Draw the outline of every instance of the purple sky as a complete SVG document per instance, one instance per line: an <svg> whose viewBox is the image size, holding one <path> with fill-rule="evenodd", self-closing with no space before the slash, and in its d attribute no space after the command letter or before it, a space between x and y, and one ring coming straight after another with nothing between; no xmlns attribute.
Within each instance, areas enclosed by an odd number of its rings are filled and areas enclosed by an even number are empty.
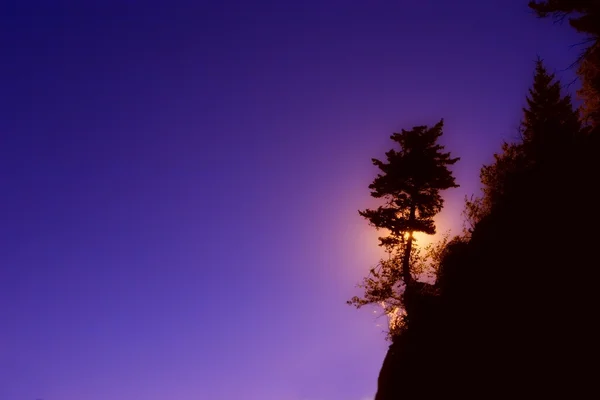
<svg viewBox="0 0 600 400"><path fill-rule="evenodd" d="M579 41L569 28L534 19L523 0L458 1L212 1L72 1L9 1L0 8L0 327L0 400L362 400L373 395L387 343L372 310L356 310L344 304L360 279L377 259L376 235L356 211L372 204L367 187L376 172L369 161L389 148L392 131L446 119L446 147L463 160L454 168L461 188L450 191L439 229L460 228L463 197L478 190L478 169L505 140L514 136L537 53L557 70L566 68L578 52L568 46ZM560 73L568 81L573 72Z"/></svg>

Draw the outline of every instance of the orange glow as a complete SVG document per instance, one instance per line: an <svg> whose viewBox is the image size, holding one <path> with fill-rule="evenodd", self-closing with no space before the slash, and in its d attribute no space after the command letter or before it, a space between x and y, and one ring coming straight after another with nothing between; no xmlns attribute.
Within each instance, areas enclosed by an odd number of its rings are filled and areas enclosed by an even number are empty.
<svg viewBox="0 0 600 400"><path fill-rule="evenodd" d="M419 232L417 232L413 234L413 238L415 242L416 243L417 243L419 247L424 247L431 243L435 241L436 235L429 235Z"/></svg>
<svg viewBox="0 0 600 400"><path fill-rule="evenodd" d="M389 234L383 229L377 230L366 225L360 235L363 236L365 244L367 244L367 252L381 257L385 254L384 250L380 247L378 238ZM419 232L414 232L412 236L414 241L413 246L417 246L423 248L437 240L439 232L435 235L429 235ZM408 239L409 235L407 232L404 239Z"/></svg>

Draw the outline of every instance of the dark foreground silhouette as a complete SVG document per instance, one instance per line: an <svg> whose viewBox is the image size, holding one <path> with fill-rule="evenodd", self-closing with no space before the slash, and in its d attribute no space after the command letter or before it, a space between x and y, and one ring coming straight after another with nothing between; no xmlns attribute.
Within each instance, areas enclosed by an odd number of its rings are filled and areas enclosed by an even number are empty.
<svg viewBox="0 0 600 400"><path fill-rule="evenodd" d="M405 328L395 333L380 373L376 400L442 398L504 398L527 399L558 398L573 399L597 397L597 343L600 338L596 320L599 314L598 290L600 235L600 117L600 44L600 1L555 0L531 5L543 17L571 18L573 27L590 37L590 46L582 56L578 72L582 82L581 96L585 102L581 114L574 110L569 97L561 94L560 85L538 60L534 81L528 96L521 132L522 140L505 145L493 164L482 169L483 197L467 203L467 216L473 227L468 235L453 239L444 250L436 283L432 286L412 280L402 295L407 314Z"/></svg>

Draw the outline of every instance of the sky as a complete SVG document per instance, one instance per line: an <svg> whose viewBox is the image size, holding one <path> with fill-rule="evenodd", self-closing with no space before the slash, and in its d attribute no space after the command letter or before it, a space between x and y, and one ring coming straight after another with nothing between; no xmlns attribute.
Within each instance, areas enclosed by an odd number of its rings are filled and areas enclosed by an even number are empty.
<svg viewBox="0 0 600 400"><path fill-rule="evenodd" d="M460 233L464 195L477 194L479 167L491 161L503 140L514 139L537 54L568 83L574 74L566 69L576 56L578 37L567 27L534 18L524 0L456 1L232 1L10 1L0 4L0 390L0 400L232 400L362 400L372 398L385 352L385 322L375 308L356 310L344 302L359 292L355 286L379 257L376 234L356 212L373 204L367 186L377 173L370 161L393 146L389 136L399 129L445 121L444 146L462 160L453 168L460 188L448 191L437 230Z"/></svg>

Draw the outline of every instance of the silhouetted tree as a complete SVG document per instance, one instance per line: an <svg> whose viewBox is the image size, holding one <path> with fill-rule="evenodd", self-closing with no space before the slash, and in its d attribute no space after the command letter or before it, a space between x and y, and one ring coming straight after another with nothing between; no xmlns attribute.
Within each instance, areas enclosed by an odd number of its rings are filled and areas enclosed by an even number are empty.
<svg viewBox="0 0 600 400"><path fill-rule="evenodd" d="M390 320L388 334L390 338L400 329L404 326L404 300L401 273L402 256L405 246L402 242L395 250L390 250L389 258L380 260L376 266L370 269L369 273L358 286L364 293L360 296L355 296L346 303L360 308L365 305L378 304L382 306L384 312ZM420 249L416 248L411 253L411 265L413 270L424 263L424 259L421 255Z"/></svg>
<svg viewBox="0 0 600 400"><path fill-rule="evenodd" d="M573 147L581 128L581 124L573 107L570 96L562 94L560 81L556 79L555 75L548 72L540 58L535 63L534 81L526 100L527 107L523 107L523 118L520 129L521 139L512 143L503 143L501 152L494 155L493 164L483 166L480 172L483 194L481 198L467 200L465 213L471 221L471 225L487 215L506 198L519 182L523 180L526 172L536 169L559 165L562 158L564 162L572 156ZM557 167L547 173L558 174Z"/></svg>
<svg viewBox="0 0 600 400"><path fill-rule="evenodd" d="M548 0L544 1L530 1L528 6L536 12L539 17L545 17L552 16L559 21L569 16L569 21L572 27L579 31L596 37L600 36L600 26L597 22L600 15L600 1L596 0Z"/></svg>
<svg viewBox="0 0 600 400"><path fill-rule="evenodd" d="M589 36L589 46L578 61L582 88L579 92L585 103L582 115L592 126L584 135L569 97L561 94L560 83L544 67L540 59L536 64L534 80L523 113L520 141L504 144L492 163L480 170L484 196L468 201L466 214L471 224L470 235L448 244L441 257L440 270L432 296L417 297L418 306L411 313L411 323L393 339L380 372L376 400L438 398L584 398L597 390L596 378L588 363L597 358L597 339L599 334L595 318L598 307L597 283L600 279L596 252L600 214L596 193L600 167L599 151L600 147L600 80L600 53L598 42L600 31L600 0L550 0L529 3L540 17L552 15L558 19L569 17L572 27ZM421 322L413 325L413 315Z"/></svg>
<svg viewBox="0 0 600 400"><path fill-rule="evenodd" d="M399 334L406 326L405 289L401 275L402 256L405 247L401 243L398 248L391 251L389 258L380 260L377 265L370 270L368 274L358 286L364 291L363 297L355 296L346 303L353 305L359 308L366 305L379 304L389 319L388 340ZM452 243L458 239L449 240L449 234L446 234L438 241L422 248L416 247L412 249L410 262L411 272L415 275L424 275L431 280L435 280L448 244ZM419 288L420 294L433 292L436 290L425 284Z"/></svg>
<svg viewBox="0 0 600 400"><path fill-rule="evenodd" d="M372 159L373 164L379 168L381 172L369 186L372 197L385 200L385 204L375 209L366 209L358 213L378 229L383 228L390 232L388 236L380 238L381 245L391 249L401 243L406 243L402 258L402 277L406 285L411 282L410 259L415 231L433 235L436 231L433 217L443 208L443 200L439 191L458 186L448 166L456 163L460 158L451 158L450 152L443 152L444 147L437 142L443 133L443 119L432 127L418 126L393 134L390 138L400 146L399 150L391 149L385 154L387 161Z"/></svg>
<svg viewBox="0 0 600 400"><path fill-rule="evenodd" d="M448 244L443 253L435 289L430 295L416 297L416 305L409 314L411 323L393 339L380 373L376 400L385 400L448 397L467 398L496 397L543 398L547 397L582 398L576 391L596 383L591 376L582 379L586 371L585 363L596 336L591 332L597 305L595 254L593 248L597 236L598 212L592 193L595 183L590 153L586 151L589 135L579 140L579 124L569 98L561 94L560 85L538 60L533 84L523 111L522 137L514 143L505 143L492 164L482 169L483 198L474 201L482 212L474 220L471 235ZM575 248L563 234L577 232L580 245ZM586 278L581 281L576 278L584 269Z"/></svg>
<svg viewBox="0 0 600 400"><path fill-rule="evenodd" d="M398 287L401 282L406 287L411 285L413 275L425 261L417 249L413 245L415 231L434 235L436 231L433 217L443 208L443 200L439 191L458 186L448 167L456 163L460 158L452 158L449 152L444 152L444 147L437 142L443 133L443 120L431 127L419 126L393 134L390 138L400 147L386 152L386 161L372 159L373 164L381 171L369 186L372 197L384 200L384 204L375 209L367 209L358 212L378 229L385 229L389 234L379 238L381 244L390 255L389 259L381 261L377 267L372 269L361 287L365 290L364 298L356 296L348 302L359 307L368 304L383 303L389 313L402 307L404 298Z"/></svg>
<svg viewBox="0 0 600 400"><path fill-rule="evenodd" d="M600 127L600 0L549 0L547 1L530 1L529 6L536 12L539 17L547 17L552 16L556 20L562 20L568 17L571 26L579 32L587 36L586 40L582 44L587 46L574 64L578 64L578 74L582 82L582 86L578 93L584 101L581 111L583 119L590 122L592 126Z"/></svg>
<svg viewBox="0 0 600 400"><path fill-rule="evenodd" d="M538 59L536 63L533 84L526 99L527 107L523 109L524 114L521 129L525 156L533 162L542 162L547 161L548 157L555 158L568 146L572 144L573 139L582 128L575 112L569 95L562 96L560 82L556 79L554 74L550 74L543 64L542 60Z"/></svg>

